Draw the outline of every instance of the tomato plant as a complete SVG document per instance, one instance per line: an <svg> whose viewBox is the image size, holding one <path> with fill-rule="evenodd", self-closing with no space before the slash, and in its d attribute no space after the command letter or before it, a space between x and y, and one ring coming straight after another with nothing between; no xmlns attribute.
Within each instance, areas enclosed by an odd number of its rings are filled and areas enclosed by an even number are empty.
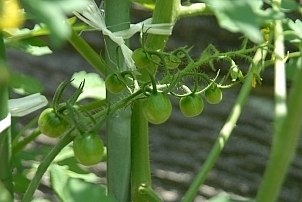
<svg viewBox="0 0 302 202"><path fill-rule="evenodd" d="M40 115L38 121L38 126L41 132L42 133L48 136L53 138L58 137L64 133L69 127L69 123L61 117L58 116L55 111L51 108L46 108Z"/></svg>
<svg viewBox="0 0 302 202"><path fill-rule="evenodd" d="M94 165L98 163L102 160L104 152L104 146L102 141L99 136L95 133L91 132L85 132L87 133L77 135L73 142L73 149L75 157L78 161L80 163L87 166Z"/></svg>
<svg viewBox="0 0 302 202"><path fill-rule="evenodd" d="M160 124L166 121L170 116L172 112L172 106L171 102L167 96L165 94L161 93L154 93L150 95L143 101L143 113L147 120L151 123L156 124Z"/></svg>
<svg viewBox="0 0 302 202"><path fill-rule="evenodd" d="M205 98L208 103L213 104L218 104L222 99L222 92L220 88L215 85L215 86L208 88L205 92Z"/></svg>
<svg viewBox="0 0 302 202"><path fill-rule="evenodd" d="M109 92L110 91L112 93L119 93L123 90L125 89L126 85L119 79L117 74L113 73L111 74L110 74L106 77L105 81L105 85Z"/></svg>
<svg viewBox="0 0 302 202"><path fill-rule="evenodd" d="M146 52L143 48L139 48L135 50L132 55L132 59L134 60L135 64L138 68L142 68L145 67L151 62Z"/></svg>
<svg viewBox="0 0 302 202"><path fill-rule="evenodd" d="M197 115L201 114L204 108L204 103L201 97L201 96L198 95L193 93L187 96L181 98L179 102L179 106L181 111L185 116L190 117L199 116Z"/></svg>

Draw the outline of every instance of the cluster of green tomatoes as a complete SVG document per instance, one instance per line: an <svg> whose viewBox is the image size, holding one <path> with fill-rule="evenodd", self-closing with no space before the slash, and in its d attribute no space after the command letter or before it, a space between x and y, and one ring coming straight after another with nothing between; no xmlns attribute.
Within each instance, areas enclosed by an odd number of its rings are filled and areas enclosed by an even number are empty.
<svg viewBox="0 0 302 202"><path fill-rule="evenodd" d="M130 104L138 99L142 101L142 111L147 121L153 124L161 124L168 120L172 112L172 105L168 96L173 96L179 98L179 107L182 113L188 117L192 117L200 115L204 108L204 102L201 94L204 94L205 99L208 103L215 104L219 103L222 99L222 91L215 81L202 74L190 71L182 70L178 67L184 62L187 51L182 48L179 52L167 53L148 52L141 47L133 52L132 57L137 67L137 73L127 72L122 73L114 72L108 75L105 80L105 85L108 91L115 94L122 93L127 89L131 92L128 97L122 99L124 104L114 106L114 104L109 106L105 109L101 110L102 116L98 116L103 122L97 122L89 112L80 110L76 104L78 98L82 91L84 85L84 81L70 99L60 104L61 97L63 92L70 81L64 82L58 87L53 100L53 108L46 108L40 115L38 122L38 126L41 132L49 137L56 138L68 132L73 136L73 149L75 157L79 163L87 166L96 164L101 161L104 155L104 145L97 132L108 116L110 116L109 110L117 110ZM186 75L195 79L193 90L190 90L187 86L183 85L180 79ZM157 83L155 74L156 70L155 67L164 66L165 76ZM206 87L198 91L198 82L200 78L206 81ZM180 94L172 90L180 88L186 91Z"/></svg>
<svg viewBox="0 0 302 202"><path fill-rule="evenodd" d="M170 94L180 98L179 101L179 107L184 116L191 117L200 115L204 108L204 103L199 91L197 94L196 89L192 93L190 90L183 95L177 95L170 92L159 92L154 77L147 68L153 69L154 65L160 66L162 64L166 69L166 73L169 71L177 72L182 62L182 58L184 54L185 50L182 51L183 55L181 56L175 53L163 53L149 52L143 48L138 48L133 52L132 57L139 72L142 70L147 70L149 74L151 82L151 89L145 90L144 84L147 82L142 82L143 93L145 94L143 102L143 113L145 117L150 123L157 124L164 123L170 116L172 112L172 104L167 94ZM121 93L127 86L126 82L122 75L117 73L112 73L106 77L105 83L107 90L113 93ZM209 86L203 91L206 101L211 104L218 104L222 99L222 91L215 82L208 80ZM168 82L173 83L173 80ZM156 61L156 57L159 59Z"/></svg>

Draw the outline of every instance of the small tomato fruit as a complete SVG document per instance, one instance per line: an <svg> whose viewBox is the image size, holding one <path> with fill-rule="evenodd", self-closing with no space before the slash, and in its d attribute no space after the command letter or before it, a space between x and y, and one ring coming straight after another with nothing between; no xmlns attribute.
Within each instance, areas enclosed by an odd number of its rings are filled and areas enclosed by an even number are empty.
<svg viewBox="0 0 302 202"><path fill-rule="evenodd" d="M115 93L115 94L119 93L124 90L126 86L118 77L119 76L114 73L111 74L110 74L106 77L105 81L105 85L108 91L112 92L110 93Z"/></svg>
<svg viewBox="0 0 302 202"><path fill-rule="evenodd" d="M172 55L167 56L164 58L165 60L166 65L168 69L174 69L178 68L181 63L181 62L180 58L175 55L171 54Z"/></svg>
<svg viewBox="0 0 302 202"><path fill-rule="evenodd" d="M168 97L164 94L160 93L156 93L148 96L143 102L143 113L146 119L151 123L156 124L160 124L166 121L170 116L172 112L172 106L171 102Z"/></svg>
<svg viewBox="0 0 302 202"><path fill-rule="evenodd" d="M142 48L139 48L135 50L134 51L132 54L132 58L135 63L135 64L138 68L142 68L147 66L150 62L150 60L147 55L146 51Z"/></svg>
<svg viewBox="0 0 302 202"><path fill-rule="evenodd" d="M187 96L181 98L179 102L179 106L182 113L184 115L188 117L192 117L197 116L202 113L202 112L204 108L204 103L201 97L202 96L200 96L196 94L191 94Z"/></svg>
<svg viewBox="0 0 302 202"><path fill-rule="evenodd" d="M46 108L40 115L38 121L38 126L42 134L44 134L49 137L56 138L54 137L58 137L61 135L65 132L66 132L69 127L69 123L65 120L57 115L53 109L51 108Z"/></svg>
<svg viewBox="0 0 302 202"><path fill-rule="evenodd" d="M102 141L99 136L95 133L91 132L87 132L87 133L77 135L74 140L73 143L73 149L75 157L79 163L83 165L88 166L94 165L98 163L102 160L104 152L104 146Z"/></svg>
<svg viewBox="0 0 302 202"><path fill-rule="evenodd" d="M205 92L205 98L208 103L213 104L218 104L222 99L222 93L221 89L216 86L208 88Z"/></svg>

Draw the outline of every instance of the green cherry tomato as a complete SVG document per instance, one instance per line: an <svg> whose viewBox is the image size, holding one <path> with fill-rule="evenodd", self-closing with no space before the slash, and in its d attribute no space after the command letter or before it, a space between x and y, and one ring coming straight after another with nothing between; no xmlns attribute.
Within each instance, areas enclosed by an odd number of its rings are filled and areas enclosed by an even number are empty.
<svg viewBox="0 0 302 202"><path fill-rule="evenodd" d="M147 54L143 48L139 48L135 50L132 54L132 58L135 63L135 64L138 68L142 68L147 66L150 62L150 60L147 55Z"/></svg>
<svg viewBox="0 0 302 202"><path fill-rule="evenodd" d="M175 55L171 54L170 55L165 57L164 60L165 58L165 62L167 66L167 68L171 69L175 69L178 68L181 63L181 62L180 58Z"/></svg>
<svg viewBox="0 0 302 202"><path fill-rule="evenodd" d="M156 124L160 124L166 121L170 116L172 112L172 106L171 102L168 97L164 94L160 93L156 93L148 96L143 102L143 113L147 120L151 123Z"/></svg>
<svg viewBox="0 0 302 202"><path fill-rule="evenodd" d="M208 103L213 104L218 104L222 99L222 93L221 89L216 86L208 88L205 92L205 98Z"/></svg>
<svg viewBox="0 0 302 202"><path fill-rule="evenodd" d="M118 77L119 76L114 73L111 74L110 74L106 77L105 81L105 85L108 91L110 91L112 93L119 93L123 90L124 90L126 86Z"/></svg>
<svg viewBox="0 0 302 202"><path fill-rule="evenodd" d="M196 94L190 94L190 95L183 97L180 99L179 104L180 109L183 114L188 117L192 117L197 116L202 113L202 112L204 108L204 103L201 97L202 96L200 96Z"/></svg>
<svg viewBox="0 0 302 202"><path fill-rule="evenodd" d="M98 163L102 160L104 152L104 146L102 141L99 136L95 133L91 132L87 132L87 133L77 135L73 142L73 149L75 157L79 163L83 165L88 166L94 165Z"/></svg>
<svg viewBox="0 0 302 202"><path fill-rule="evenodd" d="M40 115L38 121L38 126L42 134L44 134L49 137L56 138L54 137L58 137L64 133L69 127L69 123L65 120L57 115L53 109L51 108L46 108Z"/></svg>

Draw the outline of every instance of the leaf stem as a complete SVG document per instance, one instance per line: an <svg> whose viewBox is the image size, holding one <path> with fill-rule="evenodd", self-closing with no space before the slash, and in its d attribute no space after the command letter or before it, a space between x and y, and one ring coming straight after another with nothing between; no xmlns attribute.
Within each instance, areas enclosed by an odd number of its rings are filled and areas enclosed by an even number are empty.
<svg viewBox="0 0 302 202"><path fill-rule="evenodd" d="M126 202L130 201L130 183L131 161L131 107L125 107L125 108L118 110L111 116L107 119L106 126L107 148L107 183L108 195L113 197L120 202ZM112 32L124 30L130 28L130 0L105 0L105 20L107 28ZM114 70L121 72L127 70L127 69L123 55L119 46L107 36L104 36L106 48L105 55L105 60L109 68L106 69L106 75L109 75ZM121 98L129 95L128 91L125 90L118 94L113 94L106 90L106 95L107 103L109 107L114 103L118 102ZM125 40L125 44L129 46L129 40Z"/></svg>
<svg viewBox="0 0 302 202"><path fill-rule="evenodd" d="M183 5L179 6L178 11L177 9L177 14L178 18L182 18L195 16L206 15L213 15L213 11L212 10L207 4L203 3L194 3L187 5Z"/></svg>
<svg viewBox="0 0 302 202"><path fill-rule="evenodd" d="M72 34L70 38L69 39L70 44L88 61L96 70L104 76L106 72L106 64L104 60L89 46L85 40L78 36L78 34L73 30L72 29Z"/></svg>

